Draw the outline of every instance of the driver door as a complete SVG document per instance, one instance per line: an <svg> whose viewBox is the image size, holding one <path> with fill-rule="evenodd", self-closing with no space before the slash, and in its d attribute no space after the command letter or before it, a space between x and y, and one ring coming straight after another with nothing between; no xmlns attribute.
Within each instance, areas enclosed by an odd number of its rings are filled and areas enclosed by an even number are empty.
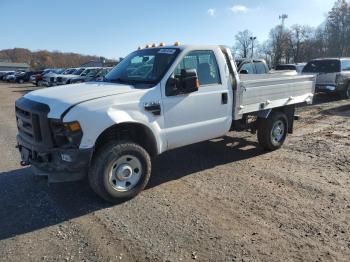
<svg viewBox="0 0 350 262"><path fill-rule="evenodd" d="M166 89L163 101L163 106L165 130L169 149L175 148L218 137L224 135L229 129L231 123L230 115L231 117L232 104L229 98L228 90L222 83L222 79L217 61L213 51L190 51L178 65L171 77L176 78L181 77L181 70L196 70L199 82L199 87L198 91L187 94L173 94L169 95Z"/></svg>

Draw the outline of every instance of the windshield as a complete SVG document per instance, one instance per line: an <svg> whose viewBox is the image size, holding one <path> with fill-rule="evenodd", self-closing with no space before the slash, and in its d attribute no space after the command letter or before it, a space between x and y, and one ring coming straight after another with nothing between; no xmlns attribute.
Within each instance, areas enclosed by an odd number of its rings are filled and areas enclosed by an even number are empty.
<svg viewBox="0 0 350 262"><path fill-rule="evenodd" d="M94 69L96 68L92 69L88 69L84 70L84 72L80 75L83 76L87 76L94 75L98 69Z"/></svg>
<svg viewBox="0 0 350 262"><path fill-rule="evenodd" d="M101 70L101 72L100 70L96 76L99 77L103 77L107 75L111 70L111 68L105 68Z"/></svg>
<svg viewBox="0 0 350 262"><path fill-rule="evenodd" d="M44 70L45 71L41 74L45 75L52 72L54 70L50 69L48 69Z"/></svg>
<svg viewBox="0 0 350 262"><path fill-rule="evenodd" d="M91 77L96 75L101 69L96 69L98 68L94 69L90 69L90 71L85 75Z"/></svg>
<svg viewBox="0 0 350 262"><path fill-rule="evenodd" d="M176 48L152 48L150 49L145 49L136 51L132 53L124 59L114 68L106 76L106 81L130 84L157 84L169 68L177 56L179 54L180 50Z"/></svg>
<svg viewBox="0 0 350 262"><path fill-rule="evenodd" d="M64 69L57 69L54 71L56 74L60 74L64 72Z"/></svg>
<svg viewBox="0 0 350 262"><path fill-rule="evenodd" d="M75 70L76 69L74 69L68 69L61 74L66 75L72 74Z"/></svg>
<svg viewBox="0 0 350 262"><path fill-rule="evenodd" d="M73 74L75 75L79 75L86 69L83 68L79 68L81 69L77 69Z"/></svg>
<svg viewBox="0 0 350 262"><path fill-rule="evenodd" d="M340 72L341 65L340 60L315 60L310 62L304 67L303 72L306 73L333 73Z"/></svg>

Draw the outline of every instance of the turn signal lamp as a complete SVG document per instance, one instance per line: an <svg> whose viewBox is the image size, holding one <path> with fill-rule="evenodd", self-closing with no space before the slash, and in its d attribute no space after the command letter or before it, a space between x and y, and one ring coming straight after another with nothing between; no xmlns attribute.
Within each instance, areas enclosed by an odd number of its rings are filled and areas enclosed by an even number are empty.
<svg viewBox="0 0 350 262"><path fill-rule="evenodd" d="M67 123L65 124L65 128L72 132L76 132L81 130L81 126L80 126L79 122L75 121L76 122Z"/></svg>

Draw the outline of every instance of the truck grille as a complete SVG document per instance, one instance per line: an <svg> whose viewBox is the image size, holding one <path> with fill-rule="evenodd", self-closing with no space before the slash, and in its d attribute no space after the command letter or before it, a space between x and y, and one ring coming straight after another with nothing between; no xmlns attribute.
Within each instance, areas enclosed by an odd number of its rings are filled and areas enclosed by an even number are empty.
<svg viewBox="0 0 350 262"><path fill-rule="evenodd" d="M25 110L19 109L21 108L16 107L16 114L17 126L20 134L23 134L28 140L28 138L32 140L33 139L37 142L43 141L42 140L42 136L40 128L40 124L38 115Z"/></svg>
<svg viewBox="0 0 350 262"><path fill-rule="evenodd" d="M26 146L30 148L49 148L53 146L53 141L51 133L50 123L48 117L48 113L50 109L47 105L27 99L23 97L16 101L16 116L18 131L18 135L22 140L26 142Z"/></svg>

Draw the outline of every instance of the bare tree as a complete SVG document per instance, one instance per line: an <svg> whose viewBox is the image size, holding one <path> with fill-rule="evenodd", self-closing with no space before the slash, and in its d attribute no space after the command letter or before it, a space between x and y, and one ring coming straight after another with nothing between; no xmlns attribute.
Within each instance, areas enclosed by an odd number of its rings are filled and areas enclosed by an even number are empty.
<svg viewBox="0 0 350 262"><path fill-rule="evenodd" d="M338 0L335 4L331 11L329 12L326 25L326 32L328 36L328 45L329 55L334 56L342 56L349 55L350 47L349 48L350 40L350 8L348 3L344 0Z"/></svg>
<svg viewBox="0 0 350 262"><path fill-rule="evenodd" d="M296 24L291 27L290 32L290 45L293 56L293 62L297 63L302 61L301 54L301 49L305 48L305 45L306 41L312 38L312 34L314 30L311 27L303 25Z"/></svg>
<svg viewBox="0 0 350 262"><path fill-rule="evenodd" d="M249 30L244 30L246 31L241 31L236 34L235 38L236 40L234 48L235 52L241 57L246 58L249 56L250 49L251 49L252 42L251 37L252 39L253 35Z"/></svg>
<svg viewBox="0 0 350 262"><path fill-rule="evenodd" d="M285 63L289 61L290 53L290 33L288 29L284 29L282 25L278 25L270 31L270 40L271 46L273 53L273 65L276 65L280 63L281 63L283 59Z"/></svg>

